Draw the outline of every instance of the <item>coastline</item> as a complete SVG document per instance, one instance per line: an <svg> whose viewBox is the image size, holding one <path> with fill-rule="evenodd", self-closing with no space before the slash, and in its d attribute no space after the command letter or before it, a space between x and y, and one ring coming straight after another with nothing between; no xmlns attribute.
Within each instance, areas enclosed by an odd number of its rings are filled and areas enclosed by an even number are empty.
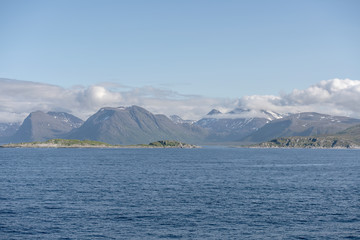
<svg viewBox="0 0 360 240"><path fill-rule="evenodd" d="M200 148L200 146L174 141L167 141L169 140L153 142L148 144L124 145L114 145L101 142L85 140L73 140L57 139L53 139L45 142L35 142L17 143L13 143L0 145L0 148L107 148L111 149L142 148L188 148L186 149L195 148Z"/></svg>
<svg viewBox="0 0 360 240"><path fill-rule="evenodd" d="M331 150L332 149L337 150L335 149L343 150L347 150L345 149L352 150L360 149L360 146L344 147L318 147L314 146L308 147L294 147L274 146L270 147L262 146L240 146L237 148L245 148L262 149L327 149Z"/></svg>

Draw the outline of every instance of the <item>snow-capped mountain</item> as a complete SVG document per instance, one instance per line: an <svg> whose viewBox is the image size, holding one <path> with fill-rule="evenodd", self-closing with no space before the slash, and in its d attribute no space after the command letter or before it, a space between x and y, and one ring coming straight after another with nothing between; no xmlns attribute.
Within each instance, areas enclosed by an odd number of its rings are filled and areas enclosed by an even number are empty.
<svg viewBox="0 0 360 240"><path fill-rule="evenodd" d="M280 114L272 111L262 110L247 109L241 108L237 108L227 113L229 115L236 115L238 119L239 118L265 118L269 120L270 121L277 119L283 118L284 116L284 114Z"/></svg>
<svg viewBox="0 0 360 240"><path fill-rule="evenodd" d="M225 113L223 113L216 109L211 110L206 116L195 123L197 125L209 130L211 134L209 137L209 141L238 141L256 131L263 126L273 120L282 118L284 116L281 114L264 110L255 110L249 109L237 108L233 110Z"/></svg>
<svg viewBox="0 0 360 240"><path fill-rule="evenodd" d="M146 143L166 139L173 139L197 144L208 143L227 143L234 142L251 143L267 141L279 137L302 136L311 136L337 133L360 123L360 119L315 113L300 113L283 115L278 113L264 110L255 110L238 108L228 112L223 113L215 109L211 110L205 117L196 122L184 120L177 116L171 116L171 120L163 114L153 114L145 109L137 106L129 107L103 108L89 118L85 123L80 119L68 113L54 112L45 113L40 111L31 113L20 126L15 124L0 124L0 143L17 142L40 141L55 138L84 139L97 140L115 144L125 144ZM12 132L16 132L13 136L4 135L5 131Z"/></svg>
<svg viewBox="0 0 360 240"><path fill-rule="evenodd" d="M360 124L360 119L356 119L342 116L334 116L323 114L311 112L301 113L291 114L287 116L280 119L277 119L265 125L257 131L253 133L245 139L248 142L259 142L268 141L280 137L303 136L311 136L329 134L333 134L346 129L355 125Z"/></svg>

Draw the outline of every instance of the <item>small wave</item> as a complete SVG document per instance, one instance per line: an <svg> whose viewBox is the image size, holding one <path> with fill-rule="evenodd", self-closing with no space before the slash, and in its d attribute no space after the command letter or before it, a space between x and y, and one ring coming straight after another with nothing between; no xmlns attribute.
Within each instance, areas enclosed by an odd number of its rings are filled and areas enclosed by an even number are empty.
<svg viewBox="0 0 360 240"><path fill-rule="evenodd" d="M328 163L321 164L315 163L310 163L308 164L264 164L252 165L248 165L248 167L308 167L315 166L313 167L324 166L330 166L334 164Z"/></svg>

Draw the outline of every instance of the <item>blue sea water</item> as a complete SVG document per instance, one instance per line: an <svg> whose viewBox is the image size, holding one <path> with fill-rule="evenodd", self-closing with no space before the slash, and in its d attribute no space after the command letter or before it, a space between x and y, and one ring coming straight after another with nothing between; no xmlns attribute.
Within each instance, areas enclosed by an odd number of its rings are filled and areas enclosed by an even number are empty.
<svg viewBox="0 0 360 240"><path fill-rule="evenodd" d="M277 149L203 148L201 149L0 149L0 239L360 239L360 150Z"/></svg>

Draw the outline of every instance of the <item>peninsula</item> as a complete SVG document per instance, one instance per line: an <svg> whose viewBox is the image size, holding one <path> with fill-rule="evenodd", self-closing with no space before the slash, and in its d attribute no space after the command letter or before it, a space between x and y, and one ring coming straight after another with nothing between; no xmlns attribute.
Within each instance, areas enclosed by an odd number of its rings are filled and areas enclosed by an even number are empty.
<svg viewBox="0 0 360 240"><path fill-rule="evenodd" d="M355 149L360 148L360 144L356 142L350 141L349 140L333 136L321 136L319 137L316 136L312 137L287 137L277 138L270 141L257 144L248 147L254 148L258 148L256 147L263 148L340 148Z"/></svg>
<svg viewBox="0 0 360 240"><path fill-rule="evenodd" d="M171 140L163 140L154 142L147 144L125 145L114 145L102 142L96 141L87 140L65 139L53 139L42 142L34 142L18 143L1 145L0 147L5 148L199 148L199 146L194 145L180 142Z"/></svg>

